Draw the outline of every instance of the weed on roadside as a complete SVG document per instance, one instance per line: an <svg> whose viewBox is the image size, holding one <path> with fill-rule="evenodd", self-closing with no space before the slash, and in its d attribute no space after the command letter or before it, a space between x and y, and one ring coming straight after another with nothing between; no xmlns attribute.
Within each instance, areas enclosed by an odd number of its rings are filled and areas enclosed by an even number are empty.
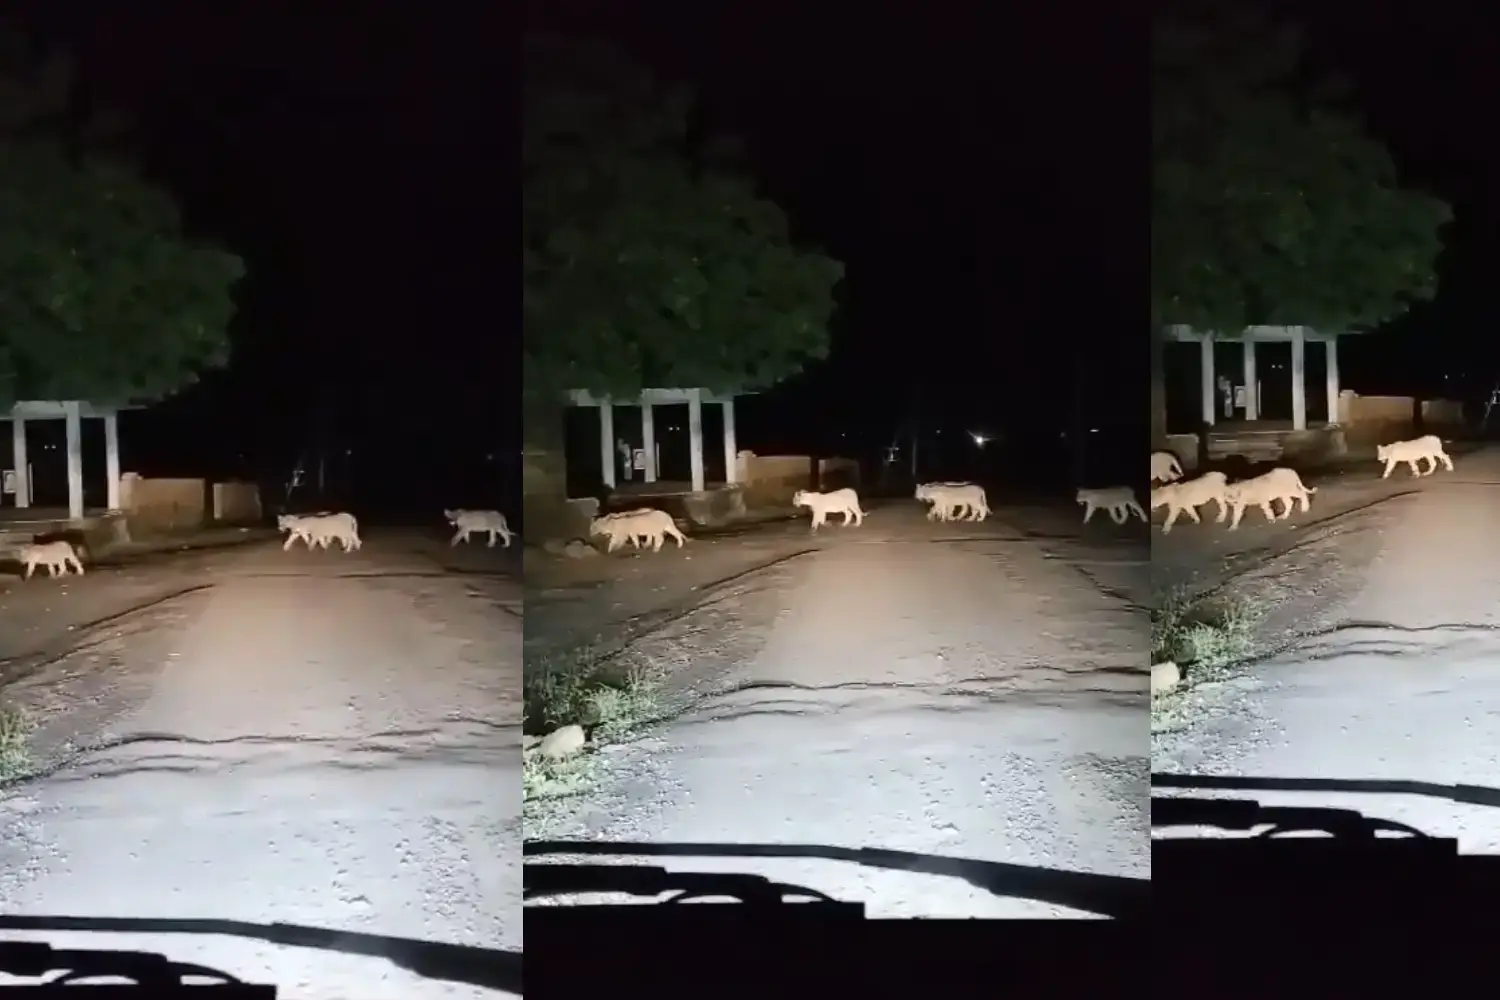
<svg viewBox="0 0 1500 1000"><path fill-rule="evenodd" d="M0 706L0 781L10 780L20 776L27 771L31 762L30 743L34 728L32 721L20 709Z"/></svg>
<svg viewBox="0 0 1500 1000"><path fill-rule="evenodd" d="M665 670L640 657L603 660L588 650L542 660L527 658L523 726L527 746L523 753L523 799L529 811L538 802L581 794L591 786L593 756L586 750L561 760L547 758L536 748L540 737L570 724L582 727L594 745L616 741L660 713L660 683Z"/></svg>
<svg viewBox="0 0 1500 1000"><path fill-rule="evenodd" d="M530 735L544 735L563 726L576 724L605 737L624 731L654 715L658 709L656 694L661 673L648 663L603 662L584 649L565 658L553 658L539 664L528 658L524 683L524 730Z"/></svg>
<svg viewBox="0 0 1500 1000"><path fill-rule="evenodd" d="M1227 597L1192 600L1178 592L1159 599L1152 611L1152 663L1170 662L1193 665L1195 675L1201 675L1205 670L1217 673L1226 667L1248 658L1253 650L1255 630L1263 617L1259 611L1246 602Z"/></svg>
<svg viewBox="0 0 1500 1000"><path fill-rule="evenodd" d="M1176 691L1153 698L1153 732L1179 728L1185 721L1185 697L1192 686L1224 678L1232 667L1249 659L1255 649L1255 634L1264 614L1249 602L1226 596L1192 600L1180 591L1159 598L1152 611L1152 664L1174 662L1184 669L1184 683Z"/></svg>

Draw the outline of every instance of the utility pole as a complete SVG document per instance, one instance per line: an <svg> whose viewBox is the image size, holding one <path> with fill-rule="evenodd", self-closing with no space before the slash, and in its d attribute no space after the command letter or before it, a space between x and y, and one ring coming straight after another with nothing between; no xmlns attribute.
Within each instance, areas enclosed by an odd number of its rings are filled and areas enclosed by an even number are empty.
<svg viewBox="0 0 1500 1000"><path fill-rule="evenodd" d="M910 472L913 485L918 482L918 456L921 420L920 422L921 394L920 385L913 393L913 400L910 421Z"/></svg>

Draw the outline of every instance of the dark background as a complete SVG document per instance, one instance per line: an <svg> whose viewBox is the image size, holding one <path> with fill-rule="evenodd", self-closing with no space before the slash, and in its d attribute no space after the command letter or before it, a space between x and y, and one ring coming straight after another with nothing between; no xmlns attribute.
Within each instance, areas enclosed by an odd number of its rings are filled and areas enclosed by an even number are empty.
<svg viewBox="0 0 1500 1000"><path fill-rule="evenodd" d="M1487 119L1487 102L1500 83L1500 13L1478 4L1376 0L1352 16L1346 8L1284 0L1259 0L1253 7L1303 28L1310 79L1336 78L1351 88L1344 108L1362 118L1369 133L1389 148L1404 184L1436 194L1453 207L1455 219L1443 232L1445 249L1438 263L1438 291L1435 299L1372 331L1341 337L1337 346L1341 387L1364 394L1456 399L1464 403L1467 420L1477 423L1493 390L1500 386L1500 314L1491 291L1500 257L1500 201L1493 182L1500 173L1500 148ZM1197 345L1168 345L1169 401L1174 430L1194 430L1199 422ZM1307 352L1308 417L1313 421L1325 419L1325 355L1321 345L1309 344ZM1283 378L1263 381L1262 414L1291 418L1290 387ZM1260 369L1290 368L1290 344L1259 345ZM1242 369L1239 344L1220 344L1216 350L1217 369L1233 376Z"/></svg>
<svg viewBox="0 0 1500 1000"><path fill-rule="evenodd" d="M1107 8L1064 7L1018 11L892 5L888 11L767 5L645 5L648 9L573 1L532 4L532 28L617 39L662 77L695 85L707 119L747 139L749 164L802 235L848 265L831 358L805 375L737 406L739 447L765 453L847 454L873 465L913 414L920 416L922 478L994 475L1003 461L1026 460L1028 471L1000 473L1070 487L1076 479L1133 481L1148 432L1148 148L1147 13L1112 16ZM571 419L569 462L598 469L597 416L580 410ZM980 451L968 436L973 429L1002 439ZM717 423L705 421L711 474ZM658 429L687 422L658 415Z"/></svg>
<svg viewBox="0 0 1500 1000"><path fill-rule="evenodd" d="M438 521L445 506L512 508L519 472L516 162L513 44L495 43L504 26L487 22L482 10L450 5L443 14L409 3L352 8L337 5L29 2L7 6L12 20L75 51L85 93L136 114L149 174L178 194L192 232L220 240L245 258L249 275L233 330L233 363L160 407L121 417L122 467L149 475L238 476L262 481L267 507L275 506L300 456L313 483L322 459L326 494L294 497L293 508L338 504L374 520ZM91 472L102 467L102 446L85 454Z"/></svg>
<svg viewBox="0 0 1500 1000"><path fill-rule="evenodd" d="M1308 4L1305 13L1313 64L1345 75L1356 85L1356 104L1365 112L1370 130L1390 147L1407 183L1432 191L1453 205L1456 219L1446 233L1447 249L1440 263L1438 298L1372 335L1341 340L1341 373L1347 386L1361 392L1434 395L1465 399L1472 408L1483 403L1500 378L1500 316L1493 291L1500 258L1500 200L1493 184L1500 175L1500 153L1488 108L1500 82L1500 12L1481 4L1377 1L1360 7L1358 18Z"/></svg>

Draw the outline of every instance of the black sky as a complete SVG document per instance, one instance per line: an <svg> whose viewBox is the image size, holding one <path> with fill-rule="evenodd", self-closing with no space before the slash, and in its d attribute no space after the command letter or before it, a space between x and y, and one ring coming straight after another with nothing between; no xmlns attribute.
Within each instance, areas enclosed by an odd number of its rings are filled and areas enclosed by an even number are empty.
<svg viewBox="0 0 1500 1000"><path fill-rule="evenodd" d="M873 423L893 422L919 384L935 419L1008 426L1066 425L1076 397L1094 420L1144 430L1148 280L1146 14L1113 16L1106 8L991 9L912 5L814 7L755 4L630 6L572 1L532 4L531 26L620 39L661 75L695 84L709 116L749 140L750 164L799 229L848 265L845 309L837 321L834 358L773 396L788 422L805 423L811 411L864 414Z"/></svg>
<svg viewBox="0 0 1500 1000"><path fill-rule="evenodd" d="M30 23L77 51L84 89L138 114L150 173L177 192L194 231L223 240L245 257L250 274L234 331L235 355L230 368L137 423L136 447L158 462L187 464L242 451L259 474L280 474L325 420L332 451L348 447L357 457L342 488L398 507L431 503L422 484L468 505L499 502L500 481L515 472L519 422L515 401L518 303L514 277L516 154L512 63L483 4L439 11L412 3L350 9L296 3L31 4ZM415 475L398 474L407 461Z"/></svg>
<svg viewBox="0 0 1500 1000"><path fill-rule="evenodd" d="M1279 8L1300 15L1309 26L1310 54L1315 64L1346 73L1357 87L1356 100L1374 134L1389 145L1408 182L1434 192L1454 206L1455 222L1447 231L1447 249L1441 262L1439 297L1385 330L1341 344L1341 367L1349 387L1368 392L1487 394L1500 376L1500 308L1493 293L1495 272L1500 265L1500 143L1487 115L1493 96L1500 88L1500 12L1482 4L1378 0L1360 6L1357 18L1328 5L1286 4Z"/></svg>

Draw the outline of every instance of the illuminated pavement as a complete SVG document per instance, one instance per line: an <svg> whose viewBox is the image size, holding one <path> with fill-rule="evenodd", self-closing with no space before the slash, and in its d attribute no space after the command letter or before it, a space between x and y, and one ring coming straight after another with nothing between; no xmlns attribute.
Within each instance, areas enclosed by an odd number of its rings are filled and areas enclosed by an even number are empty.
<svg viewBox="0 0 1500 1000"><path fill-rule="evenodd" d="M1002 511L986 526L927 525L913 506L873 511L864 528L820 532L818 550L752 575L634 647L632 655L707 671L692 707L671 723L601 755L600 784L585 806L528 818L527 836L608 840L786 843L868 847L1139 877L1148 875L1145 614L1129 603L1144 601L1146 570L1141 533L1089 532L1100 544L1022 536L1019 527L1037 515ZM681 858L665 862L668 869L757 873L866 903L872 916L987 917L1082 915L1027 901L1001 899L953 879L923 874L878 872L835 861Z"/></svg>
<svg viewBox="0 0 1500 1000"><path fill-rule="evenodd" d="M1153 759L1156 770L1259 777L1399 780L1500 787L1500 746L1495 722L1500 709L1500 493L1500 451L1455 457L1456 471L1412 481L1401 471L1391 476L1400 486L1371 484L1371 492L1404 492L1348 516L1343 533L1320 547L1317 559L1300 558L1281 565L1284 588L1321 590L1329 577L1340 577L1338 545L1344 545L1361 570L1358 584L1344 587L1322 633L1230 681L1203 692L1191 729L1156 737ZM1397 794L1351 794L1331 792L1227 791L1218 794L1277 804L1348 808L1412 825L1432 834L1458 837L1463 852L1500 852L1500 809Z"/></svg>
<svg viewBox="0 0 1500 1000"><path fill-rule="evenodd" d="M164 562L149 571L214 587L126 620L87 649L6 692L49 719L44 736L80 715L101 720L105 739L146 736L151 739L84 754L51 776L0 794L0 908L9 913L198 918L276 921L519 950L519 585L500 575L449 575L400 540L368 539L360 554L314 553L263 545ZM489 995L472 988L419 980L380 960L211 938L50 934L44 938L57 946L146 948L278 985L297 997L409 998ZM453 558L473 568L500 570L504 557L469 550ZM78 602L103 573L69 585Z"/></svg>

